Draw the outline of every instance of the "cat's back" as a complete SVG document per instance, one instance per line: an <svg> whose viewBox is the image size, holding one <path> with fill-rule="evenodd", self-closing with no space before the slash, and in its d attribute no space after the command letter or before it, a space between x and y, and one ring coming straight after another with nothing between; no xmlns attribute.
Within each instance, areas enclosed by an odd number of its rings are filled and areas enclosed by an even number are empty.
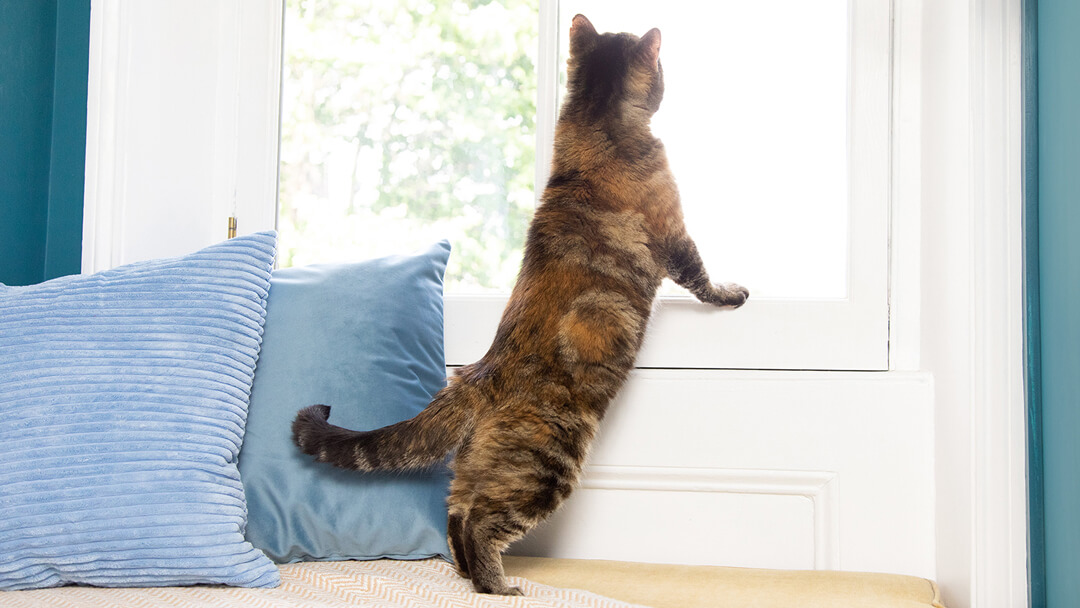
<svg viewBox="0 0 1080 608"><path fill-rule="evenodd" d="M555 367L564 370L567 363L602 364L615 368L630 367L641 341L663 273L652 252L652 238L645 215L636 209L597 203L595 188L585 183L562 188L560 197L546 194L530 225L522 267L493 344L484 363L515 369L525 361L524 369L531 369L529 361L565 359Z"/></svg>
<svg viewBox="0 0 1080 608"><path fill-rule="evenodd" d="M578 289L595 288L642 291L641 296L651 300L653 289L662 275L662 270L653 257L650 246L654 241L645 216L639 209L585 202L591 194L576 192L572 195L548 200L537 210L528 235L522 278L528 280L533 272L537 279L574 286Z"/></svg>

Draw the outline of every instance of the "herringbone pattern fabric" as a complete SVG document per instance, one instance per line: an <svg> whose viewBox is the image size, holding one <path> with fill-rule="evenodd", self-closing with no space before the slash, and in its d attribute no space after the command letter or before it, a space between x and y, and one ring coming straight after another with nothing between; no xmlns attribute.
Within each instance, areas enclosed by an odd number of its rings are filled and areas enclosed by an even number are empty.
<svg viewBox="0 0 1080 608"><path fill-rule="evenodd" d="M30 591L0 592L0 607L9 608L339 608L357 606L373 608L634 608L629 604L583 591L554 588L510 576L510 584L520 586L525 593L523 597L494 597L475 593L468 581L458 576L451 565L438 559L415 561L378 560L374 561L306 562L281 566L282 585L275 589L243 589L228 587L178 587L111 589L84 587L67 587Z"/></svg>

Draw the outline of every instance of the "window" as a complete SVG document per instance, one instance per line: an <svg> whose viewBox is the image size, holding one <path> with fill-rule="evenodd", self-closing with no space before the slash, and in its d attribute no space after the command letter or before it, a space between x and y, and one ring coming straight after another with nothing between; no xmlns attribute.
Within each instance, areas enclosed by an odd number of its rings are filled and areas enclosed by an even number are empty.
<svg viewBox="0 0 1080 608"><path fill-rule="evenodd" d="M532 0L473 2L358 0L339 2L289 0L286 4L279 227L282 244L279 265L369 257L449 238L455 247L447 274L447 294L508 292L514 282L534 198L536 134L536 68L538 13Z"/></svg>
<svg viewBox="0 0 1080 608"><path fill-rule="evenodd" d="M373 255L450 236L454 244L447 295L447 354L449 364L469 363L486 351L520 259L520 249L537 188L546 178L570 17L581 11L602 31L662 30L666 93L653 129L665 142L683 199L688 223L714 280L739 282L751 288L752 301L737 312L711 310L669 285L638 363L644 367L800 369L886 369L888 356L888 251L890 20L888 0L763 0L659 5L639 0L481 1L463 2L363 0L335 3L287 0L286 5L280 224L284 264Z"/></svg>

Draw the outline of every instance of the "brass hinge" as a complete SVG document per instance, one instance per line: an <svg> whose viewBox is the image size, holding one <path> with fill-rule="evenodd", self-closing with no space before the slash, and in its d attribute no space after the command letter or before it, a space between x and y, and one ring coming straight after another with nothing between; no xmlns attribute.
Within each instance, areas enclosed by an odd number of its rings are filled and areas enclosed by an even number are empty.
<svg viewBox="0 0 1080 608"><path fill-rule="evenodd" d="M228 217L228 238L230 239L236 237L237 231L237 221L236 217Z"/></svg>

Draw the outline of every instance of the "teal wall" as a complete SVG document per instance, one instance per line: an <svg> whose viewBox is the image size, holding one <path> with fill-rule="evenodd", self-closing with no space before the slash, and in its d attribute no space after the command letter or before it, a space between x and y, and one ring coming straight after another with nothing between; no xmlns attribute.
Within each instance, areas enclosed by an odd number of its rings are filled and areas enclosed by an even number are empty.
<svg viewBox="0 0 1080 608"><path fill-rule="evenodd" d="M0 0L0 284L24 285L80 271L82 227L90 0Z"/></svg>
<svg viewBox="0 0 1080 608"><path fill-rule="evenodd" d="M1041 378L1038 404L1041 408L1043 546L1045 551L1045 578L1035 584L1045 584L1045 605L1055 608L1080 605L1080 0L1039 0L1037 4L1037 81L1038 135L1037 150L1038 192L1038 315L1040 343L1038 369Z"/></svg>

